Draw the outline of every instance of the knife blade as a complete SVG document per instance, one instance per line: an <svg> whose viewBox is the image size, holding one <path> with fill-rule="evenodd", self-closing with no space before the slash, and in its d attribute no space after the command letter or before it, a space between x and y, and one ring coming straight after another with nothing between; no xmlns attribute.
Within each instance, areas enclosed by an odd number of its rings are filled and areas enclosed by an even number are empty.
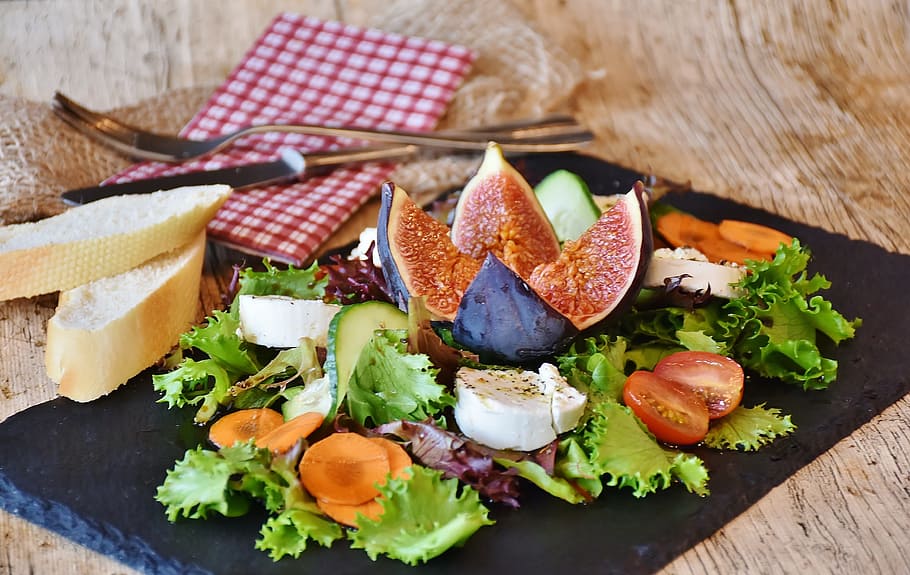
<svg viewBox="0 0 910 575"><path fill-rule="evenodd" d="M373 161L398 161L410 158L417 154L419 147L412 145L371 146L310 154L305 156L298 151L290 148L281 150L279 159L269 162L247 164L234 167L152 178L141 180L80 188L66 191L61 196L65 204L75 206L118 195L150 193L155 191L187 186L215 184L226 184L236 189L272 184L319 174L337 166Z"/></svg>

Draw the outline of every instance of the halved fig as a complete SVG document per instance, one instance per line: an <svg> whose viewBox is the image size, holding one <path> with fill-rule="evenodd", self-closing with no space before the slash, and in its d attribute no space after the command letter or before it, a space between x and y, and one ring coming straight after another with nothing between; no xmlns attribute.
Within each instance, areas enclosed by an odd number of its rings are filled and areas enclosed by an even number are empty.
<svg viewBox="0 0 910 575"><path fill-rule="evenodd" d="M475 352L484 363L528 364L558 353L578 332L571 321L538 296L518 274L490 252L475 277L466 290L456 313L452 328L452 336L457 342Z"/></svg>
<svg viewBox="0 0 910 575"><path fill-rule="evenodd" d="M566 241L558 260L538 266L528 278L528 283L537 294L568 319L581 331L599 323L615 313L625 310L634 300L641 286L653 249L653 242L647 205L647 197L642 183L637 181L632 190L626 194L575 241Z"/></svg>
<svg viewBox="0 0 910 575"><path fill-rule="evenodd" d="M498 144L491 142L488 146L479 169L463 189L456 206L451 233L452 241L459 251L482 261L490 251L522 277L526 279L537 265L555 260L560 254L559 240L533 189L519 172L506 161Z"/></svg>
<svg viewBox="0 0 910 575"><path fill-rule="evenodd" d="M448 227L433 218L411 200L404 190L388 181L381 186L381 204L377 228L377 248L382 267L383 274L399 308L406 311L409 297L424 296L427 310L436 317L452 320L465 290L480 268L480 261L458 251L450 239Z"/></svg>

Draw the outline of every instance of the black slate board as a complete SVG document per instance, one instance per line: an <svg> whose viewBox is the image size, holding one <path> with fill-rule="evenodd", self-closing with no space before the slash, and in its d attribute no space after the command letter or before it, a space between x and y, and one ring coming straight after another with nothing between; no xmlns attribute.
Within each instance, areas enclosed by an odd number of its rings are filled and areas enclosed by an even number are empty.
<svg viewBox="0 0 910 575"><path fill-rule="evenodd" d="M751 379L744 404L766 403L792 414L799 431L755 453L697 451L711 471L711 497L699 498L678 486L640 500L623 491L610 490L589 506L571 506L527 488L522 510L493 509L497 525L481 529L463 548L452 550L415 571L429 574L484 573L653 573L736 517L778 484L910 391L910 379L903 363L903 332L909 318L905 288L910 276L910 258L705 194L689 192L672 195L670 202L707 219L736 218L768 224L796 236L814 252L810 270L823 272L834 284L825 294L847 318L862 317L864 322L856 339L830 351L840 362L840 378L826 392L805 392L790 386ZM254 573L269 574L326 572L338 575L369 572L373 575L416 572L400 563L382 558L375 563L340 541L330 550L315 546L297 560L285 559L275 564L252 546L264 516L169 523L153 497L167 470L196 439L187 423L190 414L171 411L156 403L147 372L110 396L86 405L59 398L17 414L0 424L0 507L147 573ZM559 166L575 171L592 184L596 194L626 190L638 175L584 156L559 154L515 161L532 183Z"/></svg>

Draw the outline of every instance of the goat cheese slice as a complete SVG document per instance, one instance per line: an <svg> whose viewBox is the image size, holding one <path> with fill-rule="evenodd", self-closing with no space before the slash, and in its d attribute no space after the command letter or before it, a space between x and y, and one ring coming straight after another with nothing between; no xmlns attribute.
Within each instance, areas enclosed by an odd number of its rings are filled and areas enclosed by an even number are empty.
<svg viewBox="0 0 910 575"><path fill-rule="evenodd" d="M319 300L306 300L277 295L263 296L245 294L239 296L239 314L241 335L246 341L260 345L277 348L289 348L296 347L302 337L312 338L319 347L327 346L327 333L330 322L341 306L325 303Z"/></svg>
<svg viewBox="0 0 910 575"><path fill-rule="evenodd" d="M666 278L687 275L681 282L681 287L689 291L704 290L710 286L712 295L728 299L737 297L741 294L732 284L738 283L745 274L745 268L711 263L700 251L689 248L678 248L674 250L663 248L654 251L643 282L645 287L662 287Z"/></svg>
<svg viewBox="0 0 910 575"><path fill-rule="evenodd" d="M587 398L568 384L555 367L545 363L539 372L514 370L485 370L463 367L456 373L455 391L456 399L454 414L458 426L467 437L492 448L531 451L545 446L556 439L556 435L576 427Z"/></svg>

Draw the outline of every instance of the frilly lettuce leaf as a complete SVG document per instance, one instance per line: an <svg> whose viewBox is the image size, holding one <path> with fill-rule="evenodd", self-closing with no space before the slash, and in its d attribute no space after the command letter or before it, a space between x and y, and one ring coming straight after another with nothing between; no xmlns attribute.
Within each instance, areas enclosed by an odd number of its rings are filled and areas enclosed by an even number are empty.
<svg viewBox="0 0 910 575"><path fill-rule="evenodd" d="M764 403L752 408L738 407L725 417L713 422L704 441L706 446L718 449L735 449L745 451L753 451L771 442L778 437L792 433L796 428L789 415L782 415L778 408L766 408Z"/></svg>
<svg viewBox="0 0 910 575"><path fill-rule="evenodd" d="M209 511L215 511L227 516L241 515L247 511L249 497L261 500L267 510L276 511L287 508L296 508L308 511L318 512L318 507L300 486L292 460L298 453L283 457L273 457L267 449L258 449L250 441L214 451L199 447L187 451L182 459L167 473L164 483L157 489L156 500L165 506L169 520L173 522L180 516L193 519L206 517Z"/></svg>
<svg viewBox="0 0 910 575"><path fill-rule="evenodd" d="M805 389L824 389L837 377L837 361L823 356L818 344L819 335L826 337L836 344L853 337L862 320L848 320L833 308L831 303L815 293L830 286L828 280L817 274L810 276L806 270L810 257L810 251L796 240L789 246L781 245L772 261L750 261L747 266L748 272L738 285L744 295L727 301L716 298L694 309L679 307L634 309L609 331L611 336L626 338L625 360L639 369L650 369L664 356L683 349L706 351L728 355L745 367L763 376L801 385ZM603 351L605 340L588 338L584 344L576 343L573 349L588 355Z"/></svg>
<svg viewBox="0 0 910 575"><path fill-rule="evenodd" d="M214 358L196 361L191 358L184 358L177 368L172 371L161 374L153 374L152 379L154 389L162 393L159 403L167 403L170 408L201 404L195 417L197 423L207 422L213 417L219 405L226 403L230 399L229 391L232 381L227 371Z"/></svg>
<svg viewBox="0 0 910 575"><path fill-rule="evenodd" d="M573 343L567 351L556 358L560 371L572 385L588 395L590 406L605 400L620 401L622 394L622 389L627 376L626 371L628 344L628 340L622 337L601 336L581 339Z"/></svg>
<svg viewBox="0 0 910 575"><path fill-rule="evenodd" d="M288 509L268 519L260 531L260 536L255 545L256 549L267 552L273 561L277 561L285 556L299 557L301 553L307 549L308 543L311 539L324 547L330 547L334 541L343 537L343 532L338 524L314 513L297 509Z"/></svg>
<svg viewBox="0 0 910 575"><path fill-rule="evenodd" d="M239 319L229 313L215 309L202 326L195 326L189 331L181 335L179 342L182 349L194 348L206 354L212 359L216 361L227 371L233 375L241 376L254 374L262 368L249 344L242 339L238 333L240 325Z"/></svg>
<svg viewBox="0 0 910 575"><path fill-rule="evenodd" d="M237 516L245 514L249 508L249 498L230 487L233 476L243 467L215 452L200 447L194 450L188 450L182 459L175 464L174 468L168 471L164 483L158 487L155 499L166 507L166 515L171 523L182 517L193 519L205 519L211 511L226 516Z"/></svg>
<svg viewBox="0 0 910 575"><path fill-rule="evenodd" d="M603 477L605 484L612 487L631 488L635 497L642 497L670 486L673 478L679 479L689 491L702 495L707 495L708 473L700 459L692 455L682 453L662 447L628 408L614 402L604 402L596 406L582 433L584 449L589 455L592 466Z"/></svg>
<svg viewBox="0 0 910 575"><path fill-rule="evenodd" d="M861 319L848 320L833 308L830 302L818 295L810 297L814 292L830 287L830 282L818 273L810 277L806 269L810 256L810 251L795 240L790 246L781 245L772 261L750 262L749 272L738 285L744 290L744 295L727 303L723 309L727 314L720 323L725 332L736 337L731 340L734 357L744 366L762 375L801 385L805 389L823 389L836 379L837 361L823 356L817 345L817 334L821 333L836 344L854 337L856 328L861 325Z"/></svg>
<svg viewBox="0 0 910 575"><path fill-rule="evenodd" d="M409 477L391 480L378 488L383 511L377 521L362 518L358 521L359 529L348 533L354 548L364 549L373 561L382 553L414 567L439 555L452 547L460 546L481 527L495 523L488 516L488 509L481 503L478 493L469 487L459 486L457 479L443 479L442 472L412 465Z"/></svg>
<svg viewBox="0 0 910 575"><path fill-rule="evenodd" d="M256 271L251 268L246 268L240 272L239 281L240 286L237 295L282 295L299 299L324 299L328 280L316 261L307 268L297 268L289 265L287 269L279 269L271 265L270 260L263 260L265 271Z"/></svg>
<svg viewBox="0 0 910 575"><path fill-rule="evenodd" d="M286 384L294 379L301 378L306 383L322 377L322 369L319 363L314 343L309 338L302 338L299 346L278 352L276 356L260 370L245 378L236 372L231 371L214 357L197 361L187 356L173 371L153 375L153 387L163 394L158 403L167 403L170 408L201 404L195 416L196 423L207 423L215 414L219 407L233 403L235 408L265 407L276 400Z"/></svg>
<svg viewBox="0 0 910 575"><path fill-rule="evenodd" d="M192 519L205 519L212 511L227 516L243 515L248 511L251 499L259 500L268 511L277 515L271 516L262 528L261 537L256 544L257 549L268 551L274 561L285 555L298 556L306 547L308 539L312 539L325 546L342 537L341 527L324 518L313 500L302 488L294 468L299 452L283 457L274 456L266 449L258 449L249 441L215 451L200 448L190 450L168 471L164 482L158 489L155 499L165 507L168 520L173 522L182 517Z"/></svg>
<svg viewBox="0 0 910 575"><path fill-rule="evenodd" d="M444 387L436 382L436 369L425 354L411 354L407 352L407 330L379 330L361 352L350 380L347 396L349 415L362 426L368 419L377 425L403 419L414 421L420 421L437 414L446 406L454 405L454 397L448 393Z"/></svg>

